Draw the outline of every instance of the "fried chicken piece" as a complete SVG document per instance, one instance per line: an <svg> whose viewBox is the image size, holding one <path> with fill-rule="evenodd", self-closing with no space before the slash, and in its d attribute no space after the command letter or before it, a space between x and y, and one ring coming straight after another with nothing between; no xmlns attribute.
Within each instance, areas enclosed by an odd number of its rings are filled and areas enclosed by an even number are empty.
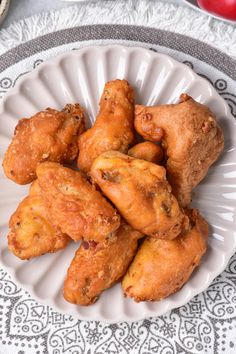
<svg viewBox="0 0 236 354"><path fill-rule="evenodd" d="M35 181L30 193L19 205L17 209L11 217L9 223L10 231L8 235L8 244L9 250L22 260L28 259L42 255L46 253L51 253L56 252L66 247L70 239L67 235L62 233L59 229L52 226L41 195L39 186L37 181Z"/></svg>
<svg viewBox="0 0 236 354"><path fill-rule="evenodd" d="M207 248L208 224L199 214L196 210L192 210L188 213L190 218L190 227L189 231L183 233L173 240L164 240L152 238L146 238L140 248L123 280L122 285L125 296L133 298L136 302L145 301L158 301L167 297L181 288L186 283L193 271L199 264L201 259Z"/></svg>
<svg viewBox="0 0 236 354"><path fill-rule="evenodd" d="M100 102L100 111L95 122L94 126L79 137L79 148L78 167L85 172L89 172L93 161L97 157L102 153L109 150L119 150L120 152L127 153L130 144L133 144L135 140L133 124L134 118L134 92L126 80L115 80L106 83Z"/></svg>
<svg viewBox="0 0 236 354"><path fill-rule="evenodd" d="M197 102L185 93L180 96L180 103L176 104L153 107L147 107L139 105L135 106L135 127L138 133L146 139L153 141L161 141L156 135L161 131L160 138L164 133L163 140L163 147L168 158L166 167L168 179L173 189L173 192L182 206L188 206L191 201L191 191L205 176L209 168L217 159L223 150L224 146L224 140L223 133L217 122L215 117L208 107Z"/></svg>
<svg viewBox="0 0 236 354"><path fill-rule="evenodd" d="M130 149L128 151L128 155L133 157L136 158L145 160L154 163L158 164L162 161L163 157L163 151L161 147L161 146L149 141L145 141L134 146Z"/></svg>
<svg viewBox="0 0 236 354"><path fill-rule="evenodd" d="M80 172L64 167L59 164L51 162L44 162L37 167L36 171L39 183L45 203L50 213L52 223L61 229L65 233L69 235L72 239L76 241L82 238L86 240L93 240L97 242L103 242L114 231L120 226L120 218L116 211L94 186L91 185Z"/></svg>
<svg viewBox="0 0 236 354"><path fill-rule="evenodd" d="M94 161L91 169L90 174L94 182L98 184L104 194L109 198L129 224L135 229L147 235L159 238L164 238L171 239L175 237L181 232L182 228L188 225L188 217L184 215L180 209L177 201L171 192L171 188L166 179L165 168L143 160L133 158L115 151L110 151L102 154Z"/></svg>
<svg viewBox="0 0 236 354"><path fill-rule="evenodd" d="M120 280L124 275L128 267L136 253L138 244L137 240L143 236L137 231L133 230L130 226L123 222L122 223L119 229L113 233L113 240L109 242L96 243L92 241L90 242L83 242L80 246L75 255L68 270L64 285L64 298L71 303L82 305L88 305L94 303L102 292Z"/></svg>
<svg viewBox="0 0 236 354"><path fill-rule="evenodd" d="M32 117L28 119L24 118L19 121L15 129L14 136L4 156L3 165L4 171L7 177L19 184L26 184L32 182L36 177L35 171L38 164L43 161L51 161L63 163L69 163L78 157L78 147L77 143L78 137L85 129L84 112L79 104L72 105L68 104L61 112L50 108L36 114Z"/></svg>
<svg viewBox="0 0 236 354"><path fill-rule="evenodd" d="M119 229L113 233L114 237L110 242L105 242L97 244L93 241L89 242L83 242L77 252L68 270L64 288L64 297L69 302L81 305L88 305L94 303L97 299L101 292L110 287L121 278L122 278L136 253L138 244L136 241L144 235L134 230L127 224L123 221ZM147 142L137 145L128 152L134 152L136 156L148 160L157 160L157 156L161 151L156 149L157 145L153 143ZM144 148L138 146L145 144Z"/></svg>

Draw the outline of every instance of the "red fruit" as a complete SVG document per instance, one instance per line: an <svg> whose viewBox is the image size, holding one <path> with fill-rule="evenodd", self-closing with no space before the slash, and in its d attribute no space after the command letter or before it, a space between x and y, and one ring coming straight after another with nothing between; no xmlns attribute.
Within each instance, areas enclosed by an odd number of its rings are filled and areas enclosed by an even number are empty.
<svg viewBox="0 0 236 354"><path fill-rule="evenodd" d="M236 22L236 0L198 0L198 5L202 8L212 13L230 20L235 20Z"/></svg>

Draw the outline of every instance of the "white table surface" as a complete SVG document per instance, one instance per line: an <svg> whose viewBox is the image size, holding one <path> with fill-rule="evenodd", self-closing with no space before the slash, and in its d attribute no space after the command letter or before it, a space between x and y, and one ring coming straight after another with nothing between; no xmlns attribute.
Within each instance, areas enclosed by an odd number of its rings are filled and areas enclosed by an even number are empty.
<svg viewBox="0 0 236 354"><path fill-rule="evenodd" d="M14 22L33 15L40 12L45 11L52 9L58 9L76 4L72 2L67 2L60 0L11 0L9 11L6 18L0 27L0 28L5 28ZM182 4L186 6L183 0L164 0L168 3Z"/></svg>

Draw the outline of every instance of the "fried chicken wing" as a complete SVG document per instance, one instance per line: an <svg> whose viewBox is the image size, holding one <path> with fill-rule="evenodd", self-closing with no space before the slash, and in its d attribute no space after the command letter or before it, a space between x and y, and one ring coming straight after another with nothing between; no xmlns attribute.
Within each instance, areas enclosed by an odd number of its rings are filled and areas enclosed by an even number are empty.
<svg viewBox="0 0 236 354"><path fill-rule="evenodd" d="M100 111L95 122L94 126L79 137L79 149L78 166L82 171L87 172L89 171L94 159L104 152L110 150L119 150L120 152L127 153L130 144L133 144L135 140L133 124L134 118L134 92L126 80L115 80L106 83L100 102Z"/></svg>
<svg viewBox="0 0 236 354"><path fill-rule="evenodd" d="M130 149L128 151L128 155L133 157L136 158L145 160L154 163L158 164L162 161L163 155L163 151L161 147L161 146L149 141L145 141L134 146Z"/></svg>
<svg viewBox="0 0 236 354"><path fill-rule="evenodd" d="M173 240L164 240L152 238L145 239L126 274L122 283L123 290L125 295L132 298L137 302L144 301L158 301L163 299L180 289L189 278L193 271L199 264L202 257L206 250L207 244L208 226L205 220L200 216L196 210L189 211L190 223L190 228L188 232L184 232Z"/></svg>
<svg viewBox="0 0 236 354"><path fill-rule="evenodd" d="M188 225L188 218L182 212L175 197L171 194L171 188L166 179L165 168L143 160L133 158L115 151L110 151L102 154L94 161L91 169L90 174L94 182L98 184L104 194L109 198L129 224L135 229L143 233L154 237L171 239L177 236L181 231L185 224Z"/></svg>
<svg viewBox="0 0 236 354"><path fill-rule="evenodd" d="M4 171L7 177L19 184L28 184L36 178L35 170L38 164L43 161L52 161L64 163L68 163L76 159L78 152L78 145L77 143L78 137L85 129L84 113L79 104L72 105L68 103L61 112L50 108L36 114L32 117L28 119L24 118L19 121L15 129L14 136L4 156L3 165Z"/></svg>
<svg viewBox="0 0 236 354"><path fill-rule="evenodd" d="M50 221L50 218L47 212L41 195L40 194L40 189L38 183L35 181L32 189L30 195L25 198L19 205L17 209L11 217L9 223L10 231L8 235L8 249L21 259L28 259L42 255L46 253L52 253L60 250L66 247L70 239L67 235L62 233L58 228L53 227Z"/></svg>
<svg viewBox="0 0 236 354"><path fill-rule="evenodd" d="M113 233L113 238L112 242L104 242L96 244L95 242L83 242L80 246L75 255L68 270L64 285L64 297L69 302L81 305L88 305L94 303L102 292L104 290L110 287L124 276L125 273L136 252L138 243L137 241L142 235L137 231L133 230L130 226L123 222L118 230Z"/></svg>
<svg viewBox="0 0 236 354"><path fill-rule="evenodd" d="M101 242L108 238L110 234L118 228L120 224L120 218L116 211L94 186L91 185L80 172L64 167L59 164L51 162L44 162L37 167L36 171L39 183L45 203L50 213L52 223L61 229L65 233L69 235L72 239L76 241L82 238L86 240L93 240L97 242Z"/></svg>
<svg viewBox="0 0 236 354"><path fill-rule="evenodd" d="M224 140L223 133L217 122L215 117L208 107L193 100L190 96L183 94L180 98L181 102L178 104L166 105L154 107L147 107L139 105L135 107L135 127L138 133L146 139L153 141L159 141L157 132L162 132L160 138L164 133L163 140L163 147L167 156L167 176L169 181L172 186L174 194L182 206L188 206L191 200L191 191L205 176L209 168L217 159L223 150L224 144Z"/></svg>

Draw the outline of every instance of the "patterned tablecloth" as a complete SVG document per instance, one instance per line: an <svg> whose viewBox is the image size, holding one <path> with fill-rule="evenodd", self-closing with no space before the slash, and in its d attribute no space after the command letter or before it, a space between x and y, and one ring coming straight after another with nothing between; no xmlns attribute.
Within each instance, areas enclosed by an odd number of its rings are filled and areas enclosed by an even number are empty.
<svg viewBox="0 0 236 354"><path fill-rule="evenodd" d="M78 320L72 317L58 313L52 309L38 303L23 289L18 285L14 283L10 276L4 269L0 269L0 354L69 354L99 354L103 353L114 354L191 353L205 353L209 354L224 353L236 353L236 255L231 258L226 270L216 278L207 290L193 299L189 303L158 318L148 318L144 320L132 323L125 322L114 324L106 324L95 321L89 322ZM101 44L116 43L135 46L140 46L156 51L165 53L190 66L199 74L209 79L220 95L225 98L231 109L232 114L236 119L236 68L236 63L230 58L205 44L181 35L152 28L117 25L98 25L66 29L37 38L1 55L0 60L0 98L13 87L19 78L48 58L69 50L76 49L89 44Z"/></svg>

